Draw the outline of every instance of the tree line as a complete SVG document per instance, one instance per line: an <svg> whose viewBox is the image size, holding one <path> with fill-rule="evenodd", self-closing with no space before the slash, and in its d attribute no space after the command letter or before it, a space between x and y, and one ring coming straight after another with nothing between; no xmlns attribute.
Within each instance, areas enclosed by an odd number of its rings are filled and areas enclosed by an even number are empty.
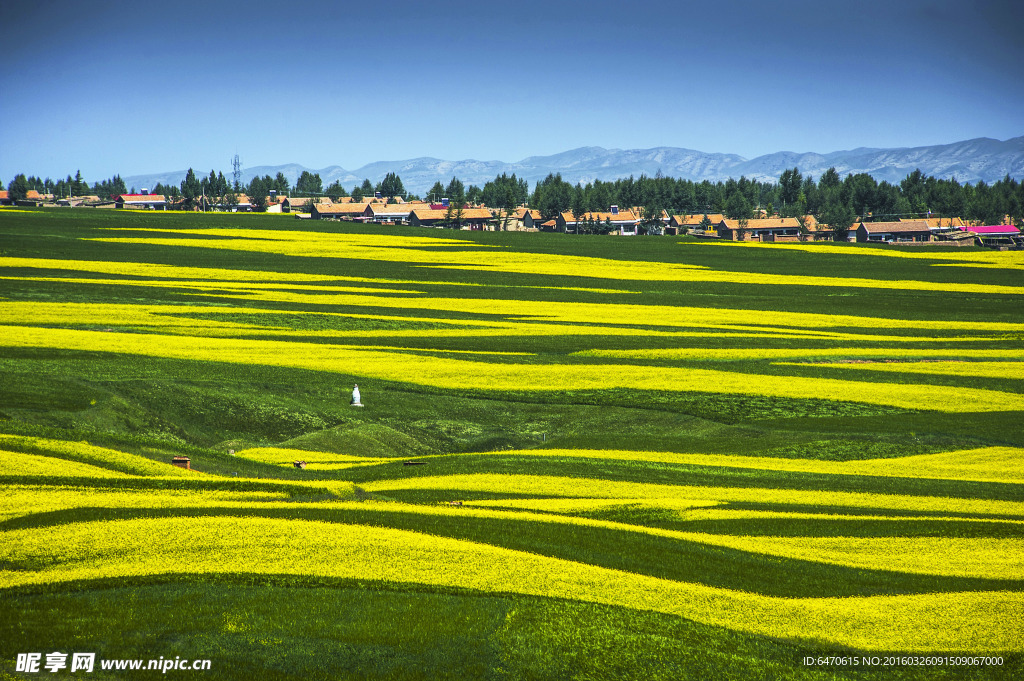
<svg viewBox="0 0 1024 681"><path fill-rule="evenodd" d="M939 179L915 170L898 183L880 182L864 172L843 177L832 167L817 179L794 168L783 171L777 181L760 181L743 177L716 182L691 180L655 175L571 184L555 173L536 183L531 193L527 180L503 173L482 186L466 185L455 176L446 185L437 180L423 198L437 204L444 197L457 206L482 204L497 209L507 218L516 208L529 205L547 220L567 211L579 216L608 210L610 206L640 207L643 219L654 222L666 211L670 214L720 213L732 219L746 220L761 214L795 217L814 215L819 221L843 230L856 220L887 221L923 216L958 217L984 224L1001 224L1007 215L1017 226L1024 226L1024 184L1008 175L995 183L962 184L955 179ZM366 179L347 192L337 180L325 188L319 174L303 171L293 186L281 171L275 176L254 177L248 184L230 184L221 171L198 178L191 167L180 185L155 185L152 193L165 195L188 210L201 205L237 206L237 196L245 192L256 210L264 210L271 190L282 196L338 199L349 196L356 200L378 194L387 199L419 200L420 196L406 191L399 175L390 172L378 184ZM120 175L89 185L79 173L57 181L18 174L7 187L11 197L20 201L30 189L60 197L93 193L103 198L128 192Z"/></svg>
<svg viewBox="0 0 1024 681"><path fill-rule="evenodd" d="M572 185L555 173L537 183L528 203L546 218L568 211L580 214L608 210L609 206L642 207L643 213L659 214L663 210L673 214L719 213L733 219L749 219L760 213L790 217L813 215L821 222L841 228L849 227L855 220L886 221L925 216L959 217L987 224L1001 224L1007 215L1018 225L1024 224L1024 184L1008 176L990 185L984 182L971 185L924 175L917 169L897 184L876 180L866 173L853 174L841 179L835 168L830 168L817 180L793 168L784 171L777 182L764 182L743 177L713 183L707 180L699 182L662 176L619 179Z"/></svg>
<svg viewBox="0 0 1024 681"><path fill-rule="evenodd" d="M18 173L7 186L9 197L15 200L25 200L29 191L34 190L42 194L51 194L57 198L66 198L90 194L102 197L128 192L123 179L118 174L108 179L96 182L90 186L83 178L79 169L72 178L70 174L64 179L53 180L48 177L45 179Z"/></svg>

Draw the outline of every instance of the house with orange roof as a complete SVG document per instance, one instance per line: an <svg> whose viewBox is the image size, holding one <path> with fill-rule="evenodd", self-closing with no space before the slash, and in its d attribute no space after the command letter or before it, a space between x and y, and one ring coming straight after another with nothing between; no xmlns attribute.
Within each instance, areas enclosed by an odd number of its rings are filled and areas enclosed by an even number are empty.
<svg viewBox="0 0 1024 681"><path fill-rule="evenodd" d="M617 229L622 232L635 234L637 225L641 218L631 210L622 210L617 206L613 205L608 212L588 212L581 216L580 223L595 223L608 226L613 229ZM575 217L571 211L566 211L556 216L556 228L561 231L576 232L579 226Z"/></svg>
<svg viewBox="0 0 1024 681"><path fill-rule="evenodd" d="M26 198L21 200L13 201L10 202L20 206L42 206L48 197L33 189L29 189L26 193Z"/></svg>
<svg viewBox="0 0 1024 681"><path fill-rule="evenodd" d="M484 208L468 208L446 210L427 208L418 208L412 211L409 216L409 224L416 226L433 227L443 227L449 225L453 226L457 216L462 229L483 229L494 220L493 216L490 211Z"/></svg>
<svg viewBox="0 0 1024 681"><path fill-rule="evenodd" d="M801 234L801 223L798 218L767 218L747 220L745 226L738 220L724 218L715 226L719 238L736 241L743 240L768 242L799 241Z"/></svg>
<svg viewBox="0 0 1024 681"><path fill-rule="evenodd" d="M243 193L236 195L236 205L232 210L235 212L252 212L256 207L252 200L248 195ZM275 195L264 197L265 212L272 213L279 213L283 212L283 199ZM220 209L227 209L226 204L217 204Z"/></svg>
<svg viewBox="0 0 1024 681"><path fill-rule="evenodd" d="M317 204L333 204L332 200L328 197L287 197L282 200L282 212L307 212L310 202Z"/></svg>
<svg viewBox="0 0 1024 681"><path fill-rule="evenodd" d="M312 219L326 219L341 220L357 222L363 222L367 208L366 204L358 203L341 204L327 203L316 203L311 207L310 214ZM300 199L295 199L297 206ZM294 208L293 212L298 212Z"/></svg>
<svg viewBox="0 0 1024 681"><path fill-rule="evenodd" d="M236 195L236 205L234 210L237 212L251 212L254 206L247 194L241 193Z"/></svg>
<svg viewBox="0 0 1024 681"><path fill-rule="evenodd" d="M543 220L540 211L535 209L519 208L514 214L514 219L518 228L521 229L532 230L539 229Z"/></svg>
<svg viewBox="0 0 1024 681"><path fill-rule="evenodd" d="M644 215L644 206L634 206L629 209L635 215L642 219ZM671 219L669 214L667 210L663 209L662 208L660 220L666 225L670 224Z"/></svg>
<svg viewBox="0 0 1024 681"><path fill-rule="evenodd" d="M0 190L0 205L11 205L11 200L9 197L9 192L6 190Z"/></svg>
<svg viewBox="0 0 1024 681"><path fill-rule="evenodd" d="M429 209L431 204L424 202L413 202L393 203L389 204L374 202L365 205L364 216L367 220L377 223L408 224L410 219L410 215L414 210Z"/></svg>
<svg viewBox="0 0 1024 681"><path fill-rule="evenodd" d="M685 230L698 228L703 221L706 215L712 228L725 218L724 214L712 213L699 213L697 214L673 215L669 222L669 226L681 230Z"/></svg>
<svg viewBox="0 0 1024 681"><path fill-rule="evenodd" d="M899 218L899 222L907 222L920 220L925 222L934 231L947 231L953 229L962 229L966 225L961 217L929 217L918 219Z"/></svg>

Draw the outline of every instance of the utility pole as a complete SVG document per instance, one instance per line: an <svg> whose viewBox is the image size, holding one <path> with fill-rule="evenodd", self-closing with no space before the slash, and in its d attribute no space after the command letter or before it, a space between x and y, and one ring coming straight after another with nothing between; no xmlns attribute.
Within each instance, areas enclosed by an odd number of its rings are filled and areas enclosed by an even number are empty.
<svg viewBox="0 0 1024 681"><path fill-rule="evenodd" d="M233 169L233 173L234 191L236 192L240 191L241 167L240 158L237 152L234 156L232 163Z"/></svg>

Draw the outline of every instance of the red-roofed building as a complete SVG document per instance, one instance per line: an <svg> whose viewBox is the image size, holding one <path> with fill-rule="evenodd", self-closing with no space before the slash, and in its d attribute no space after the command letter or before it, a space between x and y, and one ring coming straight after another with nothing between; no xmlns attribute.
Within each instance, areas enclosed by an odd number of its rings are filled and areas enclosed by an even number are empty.
<svg viewBox="0 0 1024 681"><path fill-rule="evenodd" d="M1021 230L1014 226L1009 224L997 225L962 227L958 229L965 233L976 235L979 243L986 246L1013 245L1024 245L1024 237L1021 233Z"/></svg>
<svg viewBox="0 0 1024 681"><path fill-rule="evenodd" d="M973 232L979 236L994 237L1011 237L1020 235L1020 230L1016 227L1012 225L993 225L989 226L959 227L960 230Z"/></svg>

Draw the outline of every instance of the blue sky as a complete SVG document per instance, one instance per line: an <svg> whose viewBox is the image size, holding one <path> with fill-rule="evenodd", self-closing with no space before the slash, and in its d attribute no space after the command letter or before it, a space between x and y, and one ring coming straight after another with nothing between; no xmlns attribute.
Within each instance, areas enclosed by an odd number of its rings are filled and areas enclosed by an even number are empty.
<svg viewBox="0 0 1024 681"><path fill-rule="evenodd" d="M515 161L589 145L613 148L683 147L753 157L764 153L939 144L982 136L1004 139L1024 134L1024 48L1018 36L1024 24L1024 3L1013 1L960 2L909 0L838 2L801 0L689 2L527 0L499 5L481 1L361 3L177 3L163 6L109 2L81 3L44 0L4 9L0 59L0 181L6 184L16 172L59 178L79 168L87 180L196 167L230 171L230 158L238 152L245 166L297 163L316 169L336 164L351 170L372 161L424 157Z"/></svg>

